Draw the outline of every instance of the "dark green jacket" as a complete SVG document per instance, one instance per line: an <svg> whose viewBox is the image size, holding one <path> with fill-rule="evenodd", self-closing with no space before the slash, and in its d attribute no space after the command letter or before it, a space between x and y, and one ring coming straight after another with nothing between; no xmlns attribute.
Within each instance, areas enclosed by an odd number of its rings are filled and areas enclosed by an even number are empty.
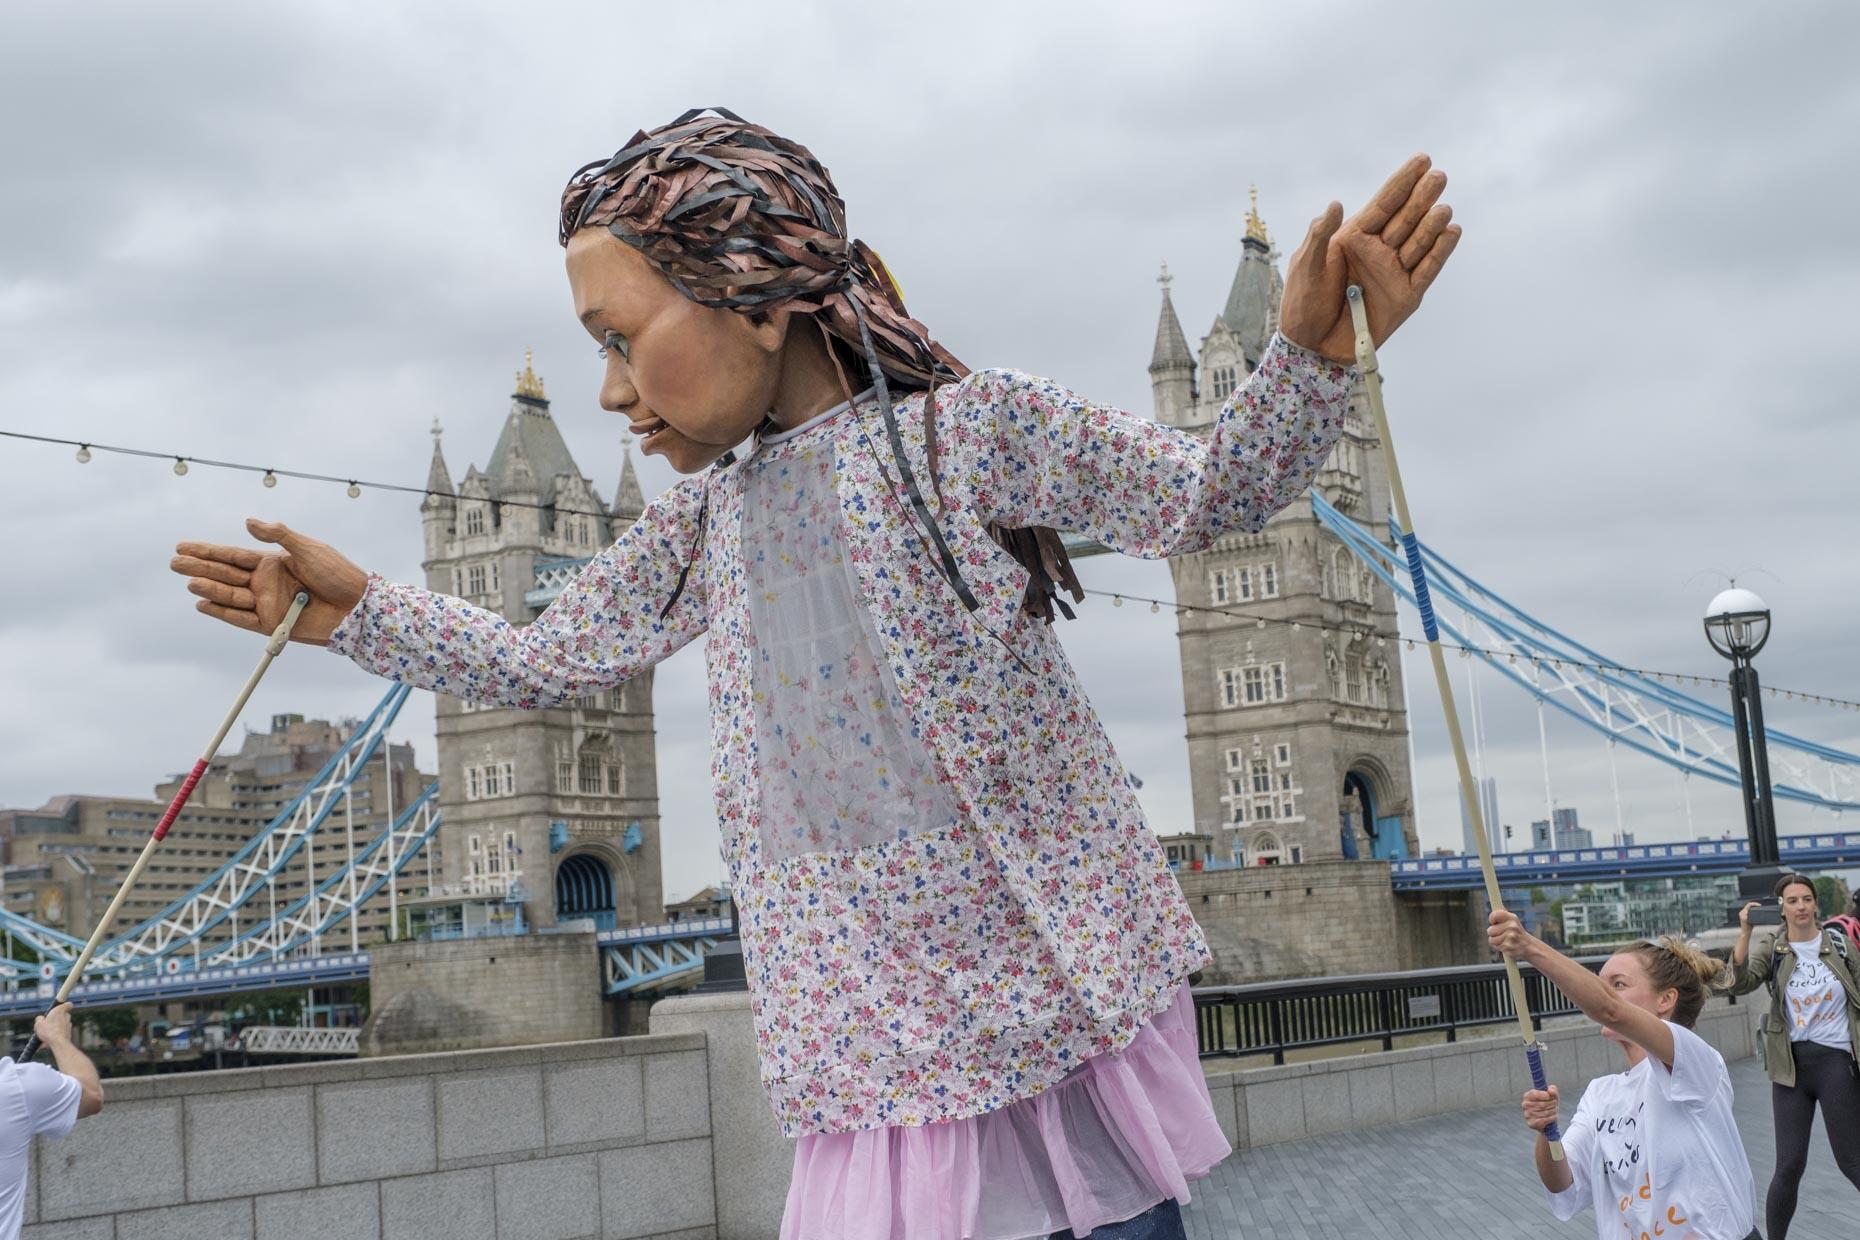
<svg viewBox="0 0 1860 1240"><path fill-rule="evenodd" d="M1774 977L1769 1008L1758 1025L1759 1051L1771 1081L1790 1088L1795 1085L1795 1067L1789 1039L1790 1024L1784 1009L1784 994L1797 961L1795 953L1782 946L1784 935L1780 929L1760 942L1753 941L1744 966L1733 965L1734 979L1728 989L1731 994L1745 995ZM1844 957L1833 940L1842 933L1838 929L1823 930L1820 957L1842 983L1848 999L1847 1013L1851 1048L1860 1048L1860 975L1860 948L1849 943Z"/></svg>

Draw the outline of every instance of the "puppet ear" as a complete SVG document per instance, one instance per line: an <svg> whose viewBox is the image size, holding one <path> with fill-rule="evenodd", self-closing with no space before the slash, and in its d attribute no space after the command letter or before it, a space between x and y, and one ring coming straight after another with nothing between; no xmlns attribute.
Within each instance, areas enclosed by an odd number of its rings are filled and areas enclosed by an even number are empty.
<svg viewBox="0 0 1860 1240"><path fill-rule="evenodd" d="M784 346L792 324L793 312L786 307L753 310L735 314L744 324L754 342L767 353L778 353Z"/></svg>

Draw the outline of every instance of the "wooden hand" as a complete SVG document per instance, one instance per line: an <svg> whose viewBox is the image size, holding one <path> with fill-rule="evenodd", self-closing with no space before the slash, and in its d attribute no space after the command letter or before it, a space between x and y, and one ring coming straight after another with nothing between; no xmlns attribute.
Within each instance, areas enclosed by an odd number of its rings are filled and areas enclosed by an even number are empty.
<svg viewBox="0 0 1860 1240"><path fill-rule="evenodd" d="M170 564L171 570L188 578L187 589L200 598L195 609L247 631L268 634L280 623L299 589L309 592L311 600L292 631L292 641L325 646L333 630L364 596L369 575L327 544L292 531L282 524L251 519L247 521L248 531L259 540L279 546L282 552L263 552L248 548L192 541L179 543Z"/></svg>
<svg viewBox="0 0 1860 1240"><path fill-rule="evenodd" d="M1345 286L1353 282L1362 287L1372 338L1378 346L1413 313L1458 243L1462 229L1451 222L1452 208L1438 200L1448 180L1423 153L1407 161L1357 214L1344 221L1341 205L1334 201L1311 225L1306 238L1288 264L1279 328L1288 341L1344 364L1355 364L1354 331L1344 298Z"/></svg>

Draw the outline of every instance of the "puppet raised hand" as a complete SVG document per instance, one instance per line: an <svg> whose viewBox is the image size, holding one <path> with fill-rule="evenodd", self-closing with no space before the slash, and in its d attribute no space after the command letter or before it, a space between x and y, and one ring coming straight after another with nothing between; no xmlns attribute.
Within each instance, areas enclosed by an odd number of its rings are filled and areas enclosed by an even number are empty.
<svg viewBox="0 0 1860 1240"><path fill-rule="evenodd" d="M1451 223L1452 208L1438 200L1448 180L1423 153L1408 160L1356 215L1344 221L1340 203L1333 202L1315 221L1288 266L1281 309L1281 332L1289 341L1344 364L1355 364L1354 332L1345 301L1345 286L1353 281L1362 287L1371 334L1378 347L1413 313L1459 241L1462 229Z"/></svg>
<svg viewBox="0 0 1860 1240"><path fill-rule="evenodd" d="M292 640L324 646L335 628L364 596L369 575L326 543L298 534L282 524L250 519L246 527L253 537L283 549L272 552L193 541L178 543L170 569L188 578L187 590L200 597L196 610L248 631L269 633L279 624L298 589L308 590L312 598L292 631Z"/></svg>

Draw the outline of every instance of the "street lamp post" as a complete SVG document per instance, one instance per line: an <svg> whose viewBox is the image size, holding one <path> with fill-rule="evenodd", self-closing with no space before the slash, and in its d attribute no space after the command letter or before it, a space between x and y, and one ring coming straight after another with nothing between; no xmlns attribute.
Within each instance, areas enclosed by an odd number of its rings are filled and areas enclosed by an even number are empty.
<svg viewBox="0 0 1860 1240"><path fill-rule="evenodd" d="M1759 682L1752 660L1768 641L1772 615L1757 594L1734 585L1713 598L1704 617L1704 630L1713 649L1733 663L1730 677L1743 803L1750 846L1750 861L1739 877L1739 902L1773 900L1774 885L1782 876L1774 814Z"/></svg>

